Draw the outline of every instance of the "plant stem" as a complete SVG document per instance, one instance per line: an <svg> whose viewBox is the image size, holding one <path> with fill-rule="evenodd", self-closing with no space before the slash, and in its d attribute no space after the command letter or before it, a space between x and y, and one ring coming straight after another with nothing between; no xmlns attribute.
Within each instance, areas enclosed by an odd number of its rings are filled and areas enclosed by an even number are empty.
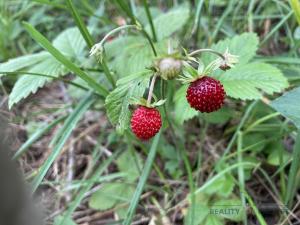
<svg viewBox="0 0 300 225"><path fill-rule="evenodd" d="M147 101L147 106L150 106L152 97L153 96L153 92L155 83L157 76L157 74L155 74L152 79L151 82L149 89Z"/></svg>
<svg viewBox="0 0 300 225"><path fill-rule="evenodd" d="M106 57L102 57L101 63L102 67L103 70L106 75L107 78L113 87L114 88L116 87L116 83L109 69L107 62Z"/></svg>
<svg viewBox="0 0 300 225"><path fill-rule="evenodd" d="M219 52L212 49L200 49L196 50L192 52L189 54L188 55L188 56L192 56L197 54L200 53L205 52L209 52L217 55L224 60L225 60L225 58L223 54Z"/></svg>
<svg viewBox="0 0 300 225"><path fill-rule="evenodd" d="M153 53L155 57L157 56L157 52L155 48L154 44L151 38L148 33L143 29L145 28L141 28L141 30L140 30L142 33L147 39L152 49Z"/></svg>
<svg viewBox="0 0 300 225"><path fill-rule="evenodd" d="M149 7L147 3L147 0L143 0L143 4L146 12L149 23L151 28L153 39L154 42L157 42L157 38L154 26L152 17L150 12Z"/></svg>
<svg viewBox="0 0 300 225"><path fill-rule="evenodd" d="M101 51L103 48L105 41L112 35L120 31L125 29L129 29L133 28L137 29L139 28L135 25L124 25L119 27L118 27L114 29L107 33L101 41L93 46L90 51L90 55L94 55L99 49Z"/></svg>

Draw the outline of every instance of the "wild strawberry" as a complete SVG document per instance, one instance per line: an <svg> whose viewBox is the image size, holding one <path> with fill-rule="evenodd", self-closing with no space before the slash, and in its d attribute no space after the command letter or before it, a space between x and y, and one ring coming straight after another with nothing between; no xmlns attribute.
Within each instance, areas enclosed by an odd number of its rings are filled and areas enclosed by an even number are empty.
<svg viewBox="0 0 300 225"><path fill-rule="evenodd" d="M170 80L176 78L180 73L182 69L182 61L178 59L171 57L168 57L164 58L159 61L158 62L158 69L162 78L166 80Z"/></svg>
<svg viewBox="0 0 300 225"><path fill-rule="evenodd" d="M160 114L158 110L154 108L150 108L143 106L139 106L133 113L131 120L131 128L133 132L136 136L142 140L147 140L151 138L156 135L160 129L162 124L161 118Z"/></svg>
<svg viewBox="0 0 300 225"><path fill-rule="evenodd" d="M191 107L201 112L207 112L207 113L215 111L221 108L221 107L224 103L225 93L223 86L219 81L211 77L205 76L196 80L190 84L187 90L186 98L189 103Z"/></svg>

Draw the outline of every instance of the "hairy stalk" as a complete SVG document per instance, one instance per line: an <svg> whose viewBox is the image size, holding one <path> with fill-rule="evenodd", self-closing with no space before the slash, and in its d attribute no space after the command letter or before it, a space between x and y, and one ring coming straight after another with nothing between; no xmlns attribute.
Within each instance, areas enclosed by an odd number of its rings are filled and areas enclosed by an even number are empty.
<svg viewBox="0 0 300 225"><path fill-rule="evenodd" d="M225 58L223 54L217 51L210 49L199 49L197 50L196 50L188 54L188 56L193 56L200 53L207 52L212 53L218 56L224 60L225 60Z"/></svg>
<svg viewBox="0 0 300 225"><path fill-rule="evenodd" d="M151 105L151 101L153 94L154 87L157 76L157 74L155 74L152 79L151 82L149 89L147 101L147 106L150 106Z"/></svg>
<svg viewBox="0 0 300 225"><path fill-rule="evenodd" d="M93 46L90 51L90 55L93 55L100 51L100 53L102 53L104 44L107 39L112 35L119 32L120 31L126 29L130 29L135 28L133 29L138 29L137 25L124 25L119 27L118 27L114 29L107 33L101 41Z"/></svg>

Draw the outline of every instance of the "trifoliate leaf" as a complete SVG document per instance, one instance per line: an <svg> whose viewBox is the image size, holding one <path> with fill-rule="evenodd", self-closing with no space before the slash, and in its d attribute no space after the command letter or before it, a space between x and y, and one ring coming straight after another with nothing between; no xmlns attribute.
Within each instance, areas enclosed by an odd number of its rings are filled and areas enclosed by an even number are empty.
<svg viewBox="0 0 300 225"><path fill-rule="evenodd" d="M231 69L226 72L218 77L224 87L226 93L229 97L245 100L260 99L263 93L270 94L277 92L281 92L284 88L288 87L288 82L280 70L275 67L268 64L260 63L248 63L250 64L241 65Z"/></svg>
<svg viewBox="0 0 300 225"><path fill-rule="evenodd" d="M138 98L142 97L145 91L148 86L151 75L150 71L143 72L128 76L118 80L116 89L113 90L107 97L105 103L107 111L107 114L112 124L116 125L119 132L121 133L128 128L130 119L130 112L128 107L130 103L131 97Z"/></svg>
<svg viewBox="0 0 300 225"><path fill-rule="evenodd" d="M279 112L284 116L289 119L300 129L300 87L298 87L286 93L280 97L271 102L271 106L276 110Z"/></svg>
<svg viewBox="0 0 300 225"><path fill-rule="evenodd" d="M198 112L192 108L191 108L186 99L186 93L188 86L189 85L183 85L175 94L174 98L175 106L175 120L180 124L181 124L185 121L190 119L198 115Z"/></svg>

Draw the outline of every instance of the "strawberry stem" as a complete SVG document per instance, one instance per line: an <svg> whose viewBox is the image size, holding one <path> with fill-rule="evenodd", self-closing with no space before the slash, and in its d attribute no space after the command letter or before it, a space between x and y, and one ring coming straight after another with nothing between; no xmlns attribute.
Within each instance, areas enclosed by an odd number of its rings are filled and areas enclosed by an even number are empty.
<svg viewBox="0 0 300 225"><path fill-rule="evenodd" d="M151 83L149 89L147 101L147 106L149 107L151 105L151 101L153 94L154 87L157 76L157 74L155 74L152 78Z"/></svg>
<svg viewBox="0 0 300 225"><path fill-rule="evenodd" d="M188 56L193 56L200 53L205 52L213 53L214 54L218 56L224 60L225 60L225 56L221 53L217 51L210 49L200 49L196 50L188 54Z"/></svg>
<svg viewBox="0 0 300 225"><path fill-rule="evenodd" d="M118 27L114 29L107 33L101 41L93 46L90 51L90 55L94 55L98 53L102 53L104 44L107 39L112 35L122 30L127 29L136 28L134 29L139 29L137 25L125 25Z"/></svg>

